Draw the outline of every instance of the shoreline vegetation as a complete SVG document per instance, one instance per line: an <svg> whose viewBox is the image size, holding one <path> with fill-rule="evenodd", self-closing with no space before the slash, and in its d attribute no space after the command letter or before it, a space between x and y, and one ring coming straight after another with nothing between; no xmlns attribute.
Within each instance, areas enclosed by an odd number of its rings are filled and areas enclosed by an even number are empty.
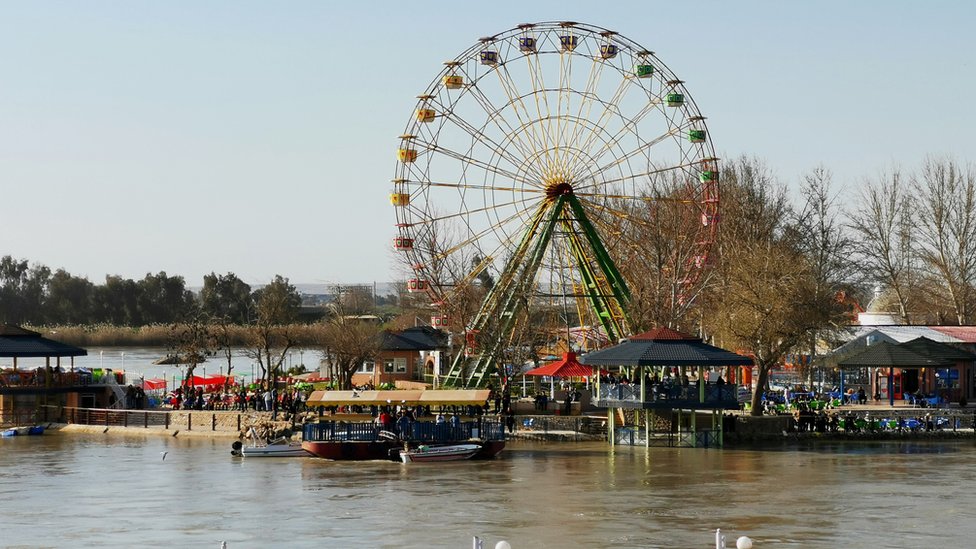
<svg viewBox="0 0 976 549"><path fill-rule="evenodd" d="M40 326L24 326L27 328L41 333L60 342L81 347L172 347L174 330L173 326L161 324L133 327L99 324L100 325ZM323 342L322 325L295 323L286 327L294 335L298 346L313 347ZM247 347L253 339L255 326L231 325L226 327L227 342L234 347Z"/></svg>

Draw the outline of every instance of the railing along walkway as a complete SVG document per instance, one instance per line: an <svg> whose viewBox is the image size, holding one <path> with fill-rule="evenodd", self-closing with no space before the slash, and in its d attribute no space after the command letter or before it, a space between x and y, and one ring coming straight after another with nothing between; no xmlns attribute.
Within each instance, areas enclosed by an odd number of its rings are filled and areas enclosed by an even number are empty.
<svg viewBox="0 0 976 549"><path fill-rule="evenodd" d="M111 427L123 427L153 429L228 432L240 432L243 422L244 413L228 411L205 411L187 410L169 411L147 410L127 410L47 406L41 406L38 415L41 422L50 422Z"/></svg>

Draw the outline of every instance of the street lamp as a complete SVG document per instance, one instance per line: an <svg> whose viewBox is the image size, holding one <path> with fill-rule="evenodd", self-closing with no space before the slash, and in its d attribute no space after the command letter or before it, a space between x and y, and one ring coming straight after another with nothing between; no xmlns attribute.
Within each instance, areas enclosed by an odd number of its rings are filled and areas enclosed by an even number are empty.
<svg viewBox="0 0 976 549"><path fill-rule="evenodd" d="M102 369L103 367L103 360L104 350L103 350L99 352L100 358L99 365L99 369Z"/></svg>

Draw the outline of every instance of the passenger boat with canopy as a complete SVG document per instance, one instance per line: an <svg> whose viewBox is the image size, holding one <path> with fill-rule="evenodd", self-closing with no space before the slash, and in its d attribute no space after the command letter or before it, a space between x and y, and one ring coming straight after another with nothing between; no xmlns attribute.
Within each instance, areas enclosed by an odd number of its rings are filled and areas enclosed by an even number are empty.
<svg viewBox="0 0 976 549"><path fill-rule="evenodd" d="M505 446L504 425L501 421L487 418L476 413L468 413L461 419L462 413L474 411L485 404L488 398L489 390L394 390L390 391L314 391L307 401L307 407L327 409L336 414L303 426L303 449L319 457L336 460L402 460L401 451L409 452L423 446L429 449L463 445L465 453L474 450L467 457L451 459L489 459L501 452ZM438 423L425 419L396 421L394 425L383 425L371 420L373 413L381 410L392 411L397 407L404 409L452 410L458 418L452 422ZM441 455L445 457L453 452L441 450Z"/></svg>

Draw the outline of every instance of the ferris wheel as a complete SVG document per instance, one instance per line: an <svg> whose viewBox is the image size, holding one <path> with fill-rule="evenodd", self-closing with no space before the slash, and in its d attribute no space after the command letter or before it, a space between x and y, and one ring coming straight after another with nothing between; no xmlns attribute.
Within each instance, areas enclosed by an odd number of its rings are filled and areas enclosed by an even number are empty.
<svg viewBox="0 0 976 549"><path fill-rule="evenodd" d="M464 330L467 349L452 366L446 383L457 386L481 385L490 375L519 317L526 308L545 307L561 311L567 324L596 329L611 343L629 335L628 306L632 279L641 275L633 267L662 204L679 215L684 228L669 248L678 298L683 299L701 279L717 232L719 194L717 161L704 120L681 80L650 51L610 30L573 22L529 23L482 39L447 62L422 94L399 141L396 170L390 200L396 211L398 235L392 244L409 268L408 290L427 294L440 312L431 317L434 325ZM472 294L472 287L480 287L478 310L469 315L458 313L457 302ZM478 340L491 331L491 340Z"/></svg>

